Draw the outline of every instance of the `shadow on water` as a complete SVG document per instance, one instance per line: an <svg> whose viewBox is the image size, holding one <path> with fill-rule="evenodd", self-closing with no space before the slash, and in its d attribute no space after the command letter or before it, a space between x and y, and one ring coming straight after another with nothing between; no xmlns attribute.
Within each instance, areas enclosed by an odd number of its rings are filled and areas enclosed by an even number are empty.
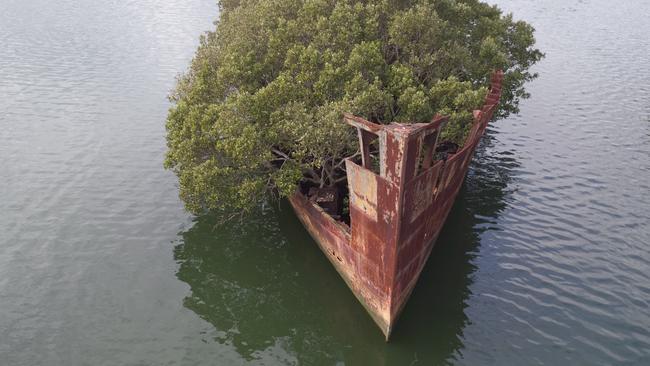
<svg viewBox="0 0 650 366"><path fill-rule="evenodd" d="M465 311L471 292L472 276L476 268L473 260L478 252L481 231L486 229L504 207L510 169L517 164L508 155L492 154L491 137L486 137L450 216L409 303L402 314L390 343L386 344L380 332L299 222L285 201L280 208L270 208L242 223L213 230L214 217L206 216L197 218L192 228L181 234L180 243L175 247L174 256L180 265L177 276L191 287L190 293L183 304L219 330L215 342L232 344L244 358L251 360L272 358L280 363L374 365L440 364L454 359L463 347L463 330L468 321Z"/></svg>

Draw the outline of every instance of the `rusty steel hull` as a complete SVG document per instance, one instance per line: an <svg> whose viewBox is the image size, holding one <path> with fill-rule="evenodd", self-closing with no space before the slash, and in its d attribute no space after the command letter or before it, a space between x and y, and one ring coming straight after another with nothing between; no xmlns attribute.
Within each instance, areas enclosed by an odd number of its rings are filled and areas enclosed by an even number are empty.
<svg viewBox="0 0 650 366"><path fill-rule="evenodd" d="M357 117L346 115L346 122L358 129L362 160L360 165L349 159L345 160L350 200L350 226L334 219L321 208L298 191L289 200L299 219L380 328L388 340L396 320L407 301L427 260L460 189L475 150L499 101L503 73L497 72L492 77L492 84L483 108L474 112L474 123L462 149L444 159L434 160L440 130L446 121L445 117L437 117L429 124L401 124L377 125ZM369 143L378 138L380 172L371 171Z"/></svg>

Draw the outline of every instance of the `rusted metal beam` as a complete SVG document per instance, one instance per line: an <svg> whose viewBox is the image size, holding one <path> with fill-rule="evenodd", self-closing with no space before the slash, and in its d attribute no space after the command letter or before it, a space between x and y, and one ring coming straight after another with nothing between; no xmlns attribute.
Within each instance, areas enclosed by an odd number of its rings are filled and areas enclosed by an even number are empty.
<svg viewBox="0 0 650 366"><path fill-rule="evenodd" d="M374 123L357 116L348 113L344 113L344 121L350 125L369 132L377 134L382 129L382 125Z"/></svg>

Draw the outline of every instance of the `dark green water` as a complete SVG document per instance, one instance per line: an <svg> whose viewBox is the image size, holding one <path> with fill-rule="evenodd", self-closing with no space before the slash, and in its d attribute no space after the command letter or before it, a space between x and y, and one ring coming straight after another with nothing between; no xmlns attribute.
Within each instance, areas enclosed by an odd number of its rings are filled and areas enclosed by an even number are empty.
<svg viewBox="0 0 650 366"><path fill-rule="evenodd" d="M186 68L202 32L211 28L218 11L212 0L165 1L3 0L0 4L0 365L285 365L400 365L471 364L525 365L650 364L650 26L650 4L645 1L548 1L502 0L498 5L535 25L540 47L548 56L536 68L541 77L528 87L533 97L523 103L521 114L493 124L474 160L465 185L389 345L285 204L269 207L243 223L215 229L212 217L189 217L178 200L175 176L163 170L165 102L175 75Z"/></svg>

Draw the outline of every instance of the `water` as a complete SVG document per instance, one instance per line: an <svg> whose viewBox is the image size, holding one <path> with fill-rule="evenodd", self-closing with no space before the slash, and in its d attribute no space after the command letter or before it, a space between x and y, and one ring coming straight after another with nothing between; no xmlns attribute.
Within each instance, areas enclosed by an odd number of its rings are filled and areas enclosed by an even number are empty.
<svg viewBox="0 0 650 366"><path fill-rule="evenodd" d="M498 5L536 26L539 46L548 56L535 69L541 77L528 86L533 98L524 102L520 114L494 124L478 152L465 185L389 345L285 204L272 206L242 224L214 230L212 217L189 217L178 200L175 177L162 169L166 96L176 74L186 68L202 31L210 29L218 11L212 0L165 1L2 0L0 10L0 365L303 364L307 365L554 364L650 364L650 96L650 3L640 0L613 3L605 1L548 1L502 0Z"/></svg>

